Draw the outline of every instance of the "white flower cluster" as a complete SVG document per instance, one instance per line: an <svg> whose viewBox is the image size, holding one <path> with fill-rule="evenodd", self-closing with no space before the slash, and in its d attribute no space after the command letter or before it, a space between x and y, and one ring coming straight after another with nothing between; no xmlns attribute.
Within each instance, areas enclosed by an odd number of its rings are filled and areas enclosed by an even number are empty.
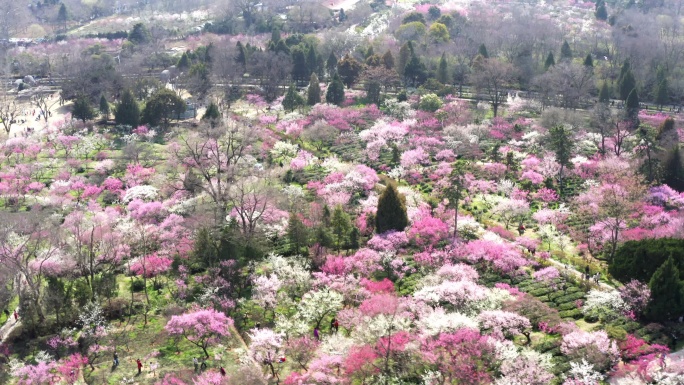
<svg viewBox="0 0 684 385"><path fill-rule="evenodd" d="M135 186L128 189L125 194L123 200L124 203L127 203L135 199L139 199L147 201L155 200L158 196L158 189L152 186L146 185L138 185L140 186Z"/></svg>
<svg viewBox="0 0 684 385"><path fill-rule="evenodd" d="M274 160L289 162L293 158L297 156L298 149L299 149L298 145L283 141L277 141L274 145L270 152Z"/></svg>

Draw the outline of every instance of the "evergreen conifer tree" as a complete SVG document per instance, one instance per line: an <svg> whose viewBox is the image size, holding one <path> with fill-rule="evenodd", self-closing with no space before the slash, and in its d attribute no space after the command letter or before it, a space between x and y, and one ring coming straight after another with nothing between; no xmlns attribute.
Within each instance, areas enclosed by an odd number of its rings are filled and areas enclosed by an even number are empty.
<svg viewBox="0 0 684 385"><path fill-rule="evenodd" d="M351 221L348 214L345 213L342 207L339 205L334 208L331 220L332 232L335 238L335 242L336 252L340 253L339 252L347 237L351 229Z"/></svg>
<svg viewBox="0 0 684 385"><path fill-rule="evenodd" d="M608 19L608 15L607 10L605 4L605 2L601 0L596 3L595 16L597 20L600 20L605 21Z"/></svg>
<svg viewBox="0 0 684 385"><path fill-rule="evenodd" d="M333 78L331 83L330 83L326 92L326 102L329 103L339 105L344 101L344 85L341 80L336 73Z"/></svg>
<svg viewBox="0 0 684 385"><path fill-rule="evenodd" d="M665 161L663 183L680 192L684 192L684 166L681 155L680 150L678 145L676 145L668 156Z"/></svg>
<svg viewBox="0 0 684 385"><path fill-rule="evenodd" d="M572 51L566 39L562 44L561 49L561 61L571 60L573 56Z"/></svg>
<svg viewBox="0 0 684 385"><path fill-rule="evenodd" d="M547 70L551 67L555 65L555 61L554 56L552 52L549 52L549 53L544 64L544 68Z"/></svg>
<svg viewBox="0 0 684 385"><path fill-rule="evenodd" d="M286 94L282 102L283 108L288 111L293 111L297 108L303 105L305 101L301 95L297 91L294 85L290 85Z"/></svg>
<svg viewBox="0 0 684 385"><path fill-rule="evenodd" d="M101 97L99 103L99 111L102 117L103 121L107 121L109 118L110 111L110 107L108 102L104 95L101 95Z"/></svg>
<svg viewBox="0 0 684 385"><path fill-rule="evenodd" d="M292 248L295 254L299 254L302 247L306 246L308 240L309 234L308 229L305 224L301 221L297 215L293 213L290 213L288 223L286 234L292 251Z"/></svg>
<svg viewBox="0 0 684 385"><path fill-rule="evenodd" d="M179 70L185 70L189 68L190 66L190 60L188 56L187 52L184 52L181 57L178 61L176 65Z"/></svg>
<svg viewBox="0 0 684 385"><path fill-rule="evenodd" d="M408 226L408 219L405 205L396 187L393 183L389 183L379 198L376 216L376 232L380 234L391 230L402 231Z"/></svg>
<svg viewBox="0 0 684 385"><path fill-rule="evenodd" d="M486 47L483 42L479 47L478 51L478 55L479 54L486 59L490 58L489 57L488 52Z"/></svg>
<svg viewBox="0 0 684 385"><path fill-rule="evenodd" d="M585 67L589 68L593 68L593 59L590 53L588 53L583 63Z"/></svg>
<svg viewBox="0 0 684 385"><path fill-rule="evenodd" d="M244 69L246 66L247 60L247 56L245 48L239 40L236 45L237 49L237 54L235 58L236 63L242 67Z"/></svg>
<svg viewBox="0 0 684 385"><path fill-rule="evenodd" d="M651 278L649 284L651 292L651 300L646 310L646 314L649 319L657 321L666 321L681 315L684 310L684 296L682 284L680 280L679 271L675 264L673 257L671 255L655 272Z"/></svg>
<svg viewBox="0 0 684 385"><path fill-rule="evenodd" d="M448 68L448 64L446 58L445 53L443 53L440 59L437 76L437 80L441 83L444 84L448 84L449 80Z"/></svg>
<svg viewBox="0 0 684 385"><path fill-rule="evenodd" d="M338 62L337 58L334 53L335 52L331 52L326 62L326 69L328 73L329 78L332 78L337 72L337 62Z"/></svg>
<svg viewBox="0 0 684 385"><path fill-rule="evenodd" d="M600 90L599 95L599 102L606 103L610 102L610 90L609 90L607 82L604 82Z"/></svg>
<svg viewBox="0 0 684 385"><path fill-rule="evenodd" d="M400 48L396 65L396 69L398 74L403 75L404 68L410 59L411 55L411 51L410 42L407 42Z"/></svg>
<svg viewBox="0 0 684 385"><path fill-rule="evenodd" d="M132 92L127 89L122 93L120 103L116 107L114 115L116 123L120 125L128 125L134 128L138 127L140 120L140 108Z"/></svg>
<svg viewBox="0 0 684 385"><path fill-rule="evenodd" d="M221 115L217 104L212 101L207 108L201 119L202 120L215 121L219 119Z"/></svg>
<svg viewBox="0 0 684 385"><path fill-rule="evenodd" d="M385 54L382 57L382 62L386 69L393 69L395 64L393 56L390 50L387 50Z"/></svg>
<svg viewBox="0 0 684 385"><path fill-rule="evenodd" d="M321 102L321 91L318 77L316 73L312 73L310 79L309 85L307 91L307 104L312 106Z"/></svg>
<svg viewBox="0 0 684 385"><path fill-rule="evenodd" d="M627 116L631 119L635 121L635 126L638 126L638 119L639 103L640 103L637 89L633 88L629 94L626 100L625 105Z"/></svg>
<svg viewBox="0 0 684 385"><path fill-rule="evenodd" d="M85 124L87 120L93 119L95 116L95 112L92 107L89 100L86 96L81 95L76 98L72 107L72 116L75 118L81 120Z"/></svg>

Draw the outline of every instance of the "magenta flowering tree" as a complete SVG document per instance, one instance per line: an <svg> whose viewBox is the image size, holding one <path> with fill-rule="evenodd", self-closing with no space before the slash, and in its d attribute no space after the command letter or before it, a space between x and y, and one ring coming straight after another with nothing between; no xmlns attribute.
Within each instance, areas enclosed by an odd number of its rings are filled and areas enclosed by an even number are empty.
<svg viewBox="0 0 684 385"><path fill-rule="evenodd" d="M555 288L554 280L559 279L560 275L559 271L554 267L550 266L534 272L532 277L538 282L543 282L554 286Z"/></svg>
<svg viewBox="0 0 684 385"><path fill-rule="evenodd" d="M534 194L534 198L539 200L545 204L545 205L549 203L557 201L559 197L555 190L550 189L544 187L540 189Z"/></svg>
<svg viewBox="0 0 684 385"><path fill-rule="evenodd" d="M476 330L464 328L452 333L440 333L436 339L428 339L421 344L421 353L426 361L435 366L444 383L463 383L478 384L491 382L490 367L495 361L496 351L494 345L490 343L489 338L483 336Z"/></svg>
<svg viewBox="0 0 684 385"><path fill-rule="evenodd" d="M130 269L132 273L139 276L143 276L146 278L152 278L155 285L158 286L158 282L156 279L162 274L170 270L173 261L171 258L160 256L155 253L143 256L131 265Z"/></svg>
<svg viewBox="0 0 684 385"><path fill-rule="evenodd" d="M62 375L62 379L68 384L74 384L78 379L78 374L85 365L88 365L89 361L88 358L78 353L76 353L65 358L57 363L57 371ZM70 374L74 373L75 375Z"/></svg>
<svg viewBox="0 0 684 385"><path fill-rule="evenodd" d="M411 227L409 230L409 238L416 244L421 247L434 246L441 241L447 238L449 234L449 226L443 221L441 219L430 216L425 216L422 218L413 222Z"/></svg>
<svg viewBox="0 0 684 385"><path fill-rule="evenodd" d="M491 266L496 270L506 274L515 274L520 268L531 264L528 260L522 256L521 251L512 244L508 243L500 243L484 240L475 240L466 244L464 249L460 251L465 259L474 262L482 262Z"/></svg>
<svg viewBox="0 0 684 385"><path fill-rule="evenodd" d="M35 365L27 365L20 367L12 372L12 376L17 379L17 385L47 385L52 383L54 375L53 372L56 366L55 361L46 362L40 361Z"/></svg>
<svg viewBox="0 0 684 385"><path fill-rule="evenodd" d="M176 316L172 316L164 328L171 336L182 336L188 341L201 349L207 358L209 358L208 347L213 344L219 341L221 337L227 337L230 333L230 328L233 324L233 320L224 314L213 309L197 309L184 314Z"/></svg>

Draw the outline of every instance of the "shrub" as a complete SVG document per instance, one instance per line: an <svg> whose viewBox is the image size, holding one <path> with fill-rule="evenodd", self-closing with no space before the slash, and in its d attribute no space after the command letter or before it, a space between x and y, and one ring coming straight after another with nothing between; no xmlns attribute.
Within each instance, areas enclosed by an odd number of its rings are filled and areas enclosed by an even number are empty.
<svg viewBox="0 0 684 385"><path fill-rule="evenodd" d="M605 329L609 337L616 340L621 341L625 339L627 335L627 331L623 328L618 326L613 326L609 325L605 327Z"/></svg>
<svg viewBox="0 0 684 385"><path fill-rule="evenodd" d="M130 283L130 290L133 292L140 292L144 290L145 288L145 284L144 280L140 279L132 279Z"/></svg>
<svg viewBox="0 0 684 385"><path fill-rule="evenodd" d="M578 309L574 309L572 310L568 310L559 312L559 316L562 318L572 318L578 320L582 318L583 316L582 311Z"/></svg>

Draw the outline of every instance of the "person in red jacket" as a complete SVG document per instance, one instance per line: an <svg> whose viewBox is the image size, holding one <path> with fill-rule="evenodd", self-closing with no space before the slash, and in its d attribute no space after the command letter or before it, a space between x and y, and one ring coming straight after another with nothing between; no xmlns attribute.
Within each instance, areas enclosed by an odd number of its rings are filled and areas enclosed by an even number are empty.
<svg viewBox="0 0 684 385"><path fill-rule="evenodd" d="M138 370L138 374L141 374L141 370L143 366L143 365L140 359L137 359L136 361Z"/></svg>

